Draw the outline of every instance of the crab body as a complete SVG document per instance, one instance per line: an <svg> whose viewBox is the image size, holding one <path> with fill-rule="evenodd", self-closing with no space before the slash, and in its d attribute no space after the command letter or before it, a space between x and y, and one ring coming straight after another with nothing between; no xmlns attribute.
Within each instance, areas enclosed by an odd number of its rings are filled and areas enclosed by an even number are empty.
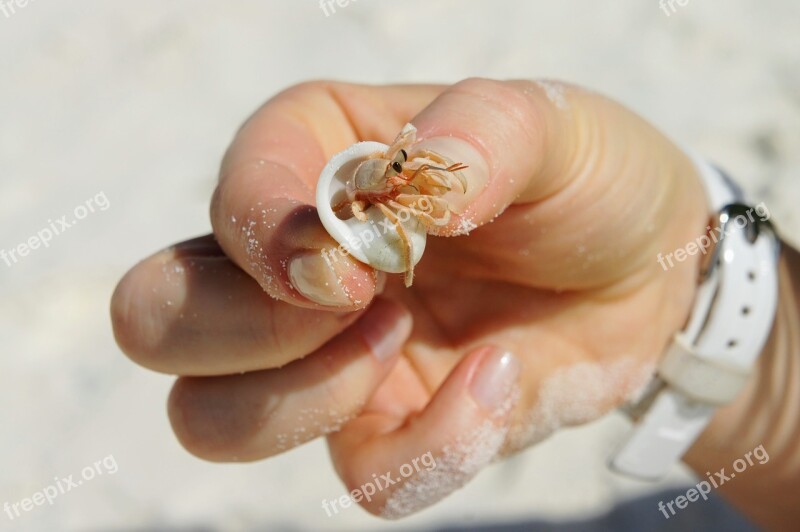
<svg viewBox="0 0 800 532"><path fill-rule="evenodd" d="M460 163L453 163L441 155L427 150L412 150L416 137L416 129L412 124L407 124L384 153L375 153L359 163L345 185L345 197L331 207L338 219L354 218L363 223L369 220L367 211L374 206L395 226L403 248L402 252L405 264L405 284L410 287L413 277L412 244L399 218L416 217L426 228L445 225L449 222L452 209L443 195L455 189L466 192L466 180L460 171L468 167Z"/></svg>

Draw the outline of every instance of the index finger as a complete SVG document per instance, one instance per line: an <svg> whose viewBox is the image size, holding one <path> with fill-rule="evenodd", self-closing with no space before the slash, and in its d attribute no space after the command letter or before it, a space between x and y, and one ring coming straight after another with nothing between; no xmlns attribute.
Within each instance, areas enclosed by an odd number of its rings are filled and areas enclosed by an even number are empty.
<svg viewBox="0 0 800 532"><path fill-rule="evenodd" d="M363 308L372 300L380 280L373 269L348 256L334 262L326 261L322 249L334 250L338 245L326 232L319 221L314 204L314 192L319 173L331 156L359 140L391 141L403 124L441 92L444 87L427 85L377 87L328 82L311 82L290 88L269 101L246 122L237 134L222 163L219 184L212 199L211 220L217 240L228 256L257 281L272 297L297 305L315 308L334 307L338 310Z"/></svg>

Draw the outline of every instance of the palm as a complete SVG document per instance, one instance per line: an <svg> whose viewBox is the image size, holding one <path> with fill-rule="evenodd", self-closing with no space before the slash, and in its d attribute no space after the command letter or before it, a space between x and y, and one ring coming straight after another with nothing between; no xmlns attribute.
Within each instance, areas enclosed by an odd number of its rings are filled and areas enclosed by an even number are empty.
<svg viewBox="0 0 800 532"><path fill-rule="evenodd" d="M593 269L585 267L585 256L600 252L606 242L598 240L578 254L556 252L563 263L550 265L556 271L567 272L563 281L547 279L560 286L570 286L569 272L582 269L582 282L592 287L563 290L536 286L541 280L524 272L532 270L530 253L519 253L519 272L491 268L492 257L499 247L486 244L497 241L498 235L509 234L524 242L524 231L531 232L530 225L518 223L532 207L512 207L513 215L500 217L494 224L477 230L468 237L432 238L424 259L418 267L414 285L408 290L397 277L387 282L386 295L403 303L414 315L414 327L397 368L389 376L370 402L365 412L402 410L410 418L422 409L465 353L480 345L493 344L511 350L523 359L525 367L521 384L522 395L514 412L512 436L506 445L506 451L514 451L547 434L530 430L541 377L566 364L586 363L598 368L598 378L604 367L617 378L592 384L597 416L617 405L651 368L674 326L674 313L664 313L662 307L671 277L657 274L650 282L627 286L621 281L628 278L628 271L619 266L620 279L608 279L604 274L616 265L598 262ZM630 234L631 246L636 245L636 235ZM567 422L584 422L590 419L575 419ZM632 330L645 332L631 336Z"/></svg>

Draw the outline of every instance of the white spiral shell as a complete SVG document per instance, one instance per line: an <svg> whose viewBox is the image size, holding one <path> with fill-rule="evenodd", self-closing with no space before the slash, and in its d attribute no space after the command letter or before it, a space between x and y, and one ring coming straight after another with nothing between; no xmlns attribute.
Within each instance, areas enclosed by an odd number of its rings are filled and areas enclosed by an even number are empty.
<svg viewBox="0 0 800 532"><path fill-rule="evenodd" d="M316 196L317 208L321 222L330 235L340 244L342 249L356 259L378 270L390 273L402 273L407 271L402 242L393 223L387 219L380 209L373 205L366 209L367 221L363 222L354 217L344 220L340 219L334 212L332 207L346 197L346 184L353 176L359 164L370 156L385 153L390 146L377 142L368 141L355 144L333 156L322 171L317 185ZM397 213L411 243L412 254L411 261L412 266L418 263L424 251L427 237L426 227L408 209Z"/></svg>

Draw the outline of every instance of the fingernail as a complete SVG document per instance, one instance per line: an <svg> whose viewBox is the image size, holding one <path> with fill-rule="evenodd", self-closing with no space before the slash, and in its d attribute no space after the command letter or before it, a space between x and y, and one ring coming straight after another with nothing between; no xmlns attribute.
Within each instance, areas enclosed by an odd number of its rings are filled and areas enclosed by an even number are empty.
<svg viewBox="0 0 800 532"><path fill-rule="evenodd" d="M357 321L356 325L374 356L380 361L387 360L400 350L410 330L410 321L402 307L383 299L377 299L364 316Z"/></svg>
<svg viewBox="0 0 800 532"><path fill-rule="evenodd" d="M456 163L468 164L468 168L462 171L467 183L466 194L459 191L451 191L445 196L456 212L459 212L473 201L484 190L489 178L489 167L482 155L470 142L456 137L432 137L421 141L415 146L414 150L420 149L432 151Z"/></svg>
<svg viewBox="0 0 800 532"><path fill-rule="evenodd" d="M469 386L470 392L478 404L490 411L495 412L503 408L505 403L511 394L517 382L521 366L518 358L510 352L504 351L495 351L485 356L476 371Z"/></svg>
<svg viewBox="0 0 800 532"><path fill-rule="evenodd" d="M320 252L304 252L293 257L289 263L287 272L292 285L297 291L310 300L321 305L330 306L349 306L353 304L342 287L338 277L332 266L328 263Z"/></svg>

